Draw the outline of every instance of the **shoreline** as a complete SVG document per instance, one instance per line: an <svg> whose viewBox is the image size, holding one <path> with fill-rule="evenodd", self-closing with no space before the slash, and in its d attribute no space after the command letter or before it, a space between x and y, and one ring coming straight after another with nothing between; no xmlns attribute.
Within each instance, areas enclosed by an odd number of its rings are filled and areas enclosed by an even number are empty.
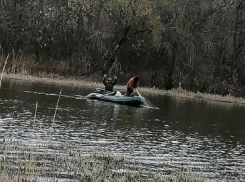
<svg viewBox="0 0 245 182"><path fill-rule="evenodd" d="M231 103L241 105L245 105L245 99L241 97L236 97L229 95L223 96L214 94L202 93L198 92L196 93L185 90L181 88L177 88L170 90L161 90L154 88L141 87L137 90L142 93L145 93L157 95L161 95L173 97L202 100L220 102L227 103ZM74 77L65 77L57 75L51 74L41 74L37 76L16 74L4 74L3 76L3 80L6 79L11 79L24 81L31 82L38 82L50 84L63 85L68 85L72 86L96 88L99 87L104 87L102 83L83 80L80 80ZM115 85L114 88L116 90L122 91L126 90L126 84L125 86L121 85Z"/></svg>

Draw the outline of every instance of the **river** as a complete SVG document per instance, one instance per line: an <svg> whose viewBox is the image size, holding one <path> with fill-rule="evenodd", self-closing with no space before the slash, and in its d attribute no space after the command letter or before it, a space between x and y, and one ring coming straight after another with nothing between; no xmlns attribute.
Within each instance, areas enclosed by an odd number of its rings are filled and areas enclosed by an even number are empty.
<svg viewBox="0 0 245 182"><path fill-rule="evenodd" d="M85 88L74 86L63 86L40 83L33 83L14 80L4 80L0 92L0 137L1 141L9 132L13 139L17 140L23 144L33 146L47 142L54 146L55 150L63 150L57 147L58 146L68 142L83 152L88 153L97 148L115 153L120 153L139 162L143 167L168 173L178 170L189 169L195 172L199 172L210 180L217 181L221 181L225 178L231 180L235 179L245 182L245 106L234 104L171 97L158 95L142 94L145 97L160 109L140 108L86 99L85 96L94 90L94 88ZM44 134L36 140L32 136L37 131L32 129L32 124L35 111L36 103L38 103L36 118L37 125ZM52 137L45 137L52 122L58 97L61 87L62 91L56 116L53 126L54 131Z"/></svg>

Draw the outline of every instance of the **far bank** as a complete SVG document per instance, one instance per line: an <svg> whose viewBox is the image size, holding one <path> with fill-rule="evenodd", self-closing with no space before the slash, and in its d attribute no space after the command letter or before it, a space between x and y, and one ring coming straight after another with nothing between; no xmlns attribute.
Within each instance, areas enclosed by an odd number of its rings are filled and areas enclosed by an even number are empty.
<svg viewBox="0 0 245 182"><path fill-rule="evenodd" d="M92 81L88 78L65 77L52 74L41 74L37 76L28 75L16 74L4 74L3 79L11 79L24 81L31 82L38 82L50 84L67 85L82 87L88 87L93 88L95 89L99 87L103 88L105 86L100 82L94 82ZM211 94L196 92L191 92L184 89L180 87L176 89L168 90L163 90L156 88L143 87L139 87L138 91L144 94L145 93L152 94L169 96L174 97L186 98L191 99L199 99L211 101L222 102L228 103L241 104L241 105L245 104L245 99L241 97L236 97L229 95L224 96L215 94ZM116 90L120 90L123 94L126 90L126 82L125 85L117 85L113 88Z"/></svg>

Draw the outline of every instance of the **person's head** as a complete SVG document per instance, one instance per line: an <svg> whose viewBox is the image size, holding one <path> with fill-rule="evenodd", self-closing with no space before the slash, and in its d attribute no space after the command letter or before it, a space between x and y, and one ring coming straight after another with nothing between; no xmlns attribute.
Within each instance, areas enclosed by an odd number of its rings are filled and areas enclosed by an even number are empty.
<svg viewBox="0 0 245 182"><path fill-rule="evenodd" d="M139 77L137 75L135 78L134 76L134 81L137 82L139 82Z"/></svg>
<svg viewBox="0 0 245 182"><path fill-rule="evenodd" d="M108 78L107 81L107 82L111 84L112 82L112 78Z"/></svg>
<svg viewBox="0 0 245 182"><path fill-rule="evenodd" d="M139 85L139 77L135 76L137 77L134 77L134 83L137 88Z"/></svg>

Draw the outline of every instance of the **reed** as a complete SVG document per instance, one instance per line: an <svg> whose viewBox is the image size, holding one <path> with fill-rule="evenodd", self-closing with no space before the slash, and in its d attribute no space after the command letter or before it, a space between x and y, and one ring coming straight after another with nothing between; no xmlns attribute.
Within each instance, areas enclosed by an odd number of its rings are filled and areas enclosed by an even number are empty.
<svg viewBox="0 0 245 182"><path fill-rule="evenodd" d="M9 57L9 54L8 54L4 64L3 68L0 79L0 88L1 90L1 86L4 70L5 72L5 66L6 68L7 61ZM3 58L3 57L2 56L2 58Z"/></svg>
<svg viewBox="0 0 245 182"><path fill-rule="evenodd" d="M52 128L55 121L55 118L56 116L59 103L61 94L62 93L62 89L61 87L60 91L57 102L56 106L55 111L52 122L51 126Z"/></svg>
<svg viewBox="0 0 245 182"><path fill-rule="evenodd" d="M26 149L26 146L16 142L9 142L4 144L9 146L8 151L4 150L7 154L4 159L4 163L2 165L3 157L0 157L1 164L0 179L2 181L17 182L22 181L31 182L38 181L42 182L49 181L55 181L62 178L68 181L119 181L126 182L151 181L180 182L184 181L195 182L204 182L208 180L202 176L191 172L174 172L170 175L165 174L161 171L157 171L153 173L150 170L141 168L139 163L130 160L123 156L118 156L114 155L110 152L105 152L96 150L88 154L83 154L77 149L69 145L62 146L64 149L62 153L58 153L54 150L49 152L43 153L40 152L39 147L42 148L42 146L38 146L34 149ZM42 159L48 160L47 162Z"/></svg>

